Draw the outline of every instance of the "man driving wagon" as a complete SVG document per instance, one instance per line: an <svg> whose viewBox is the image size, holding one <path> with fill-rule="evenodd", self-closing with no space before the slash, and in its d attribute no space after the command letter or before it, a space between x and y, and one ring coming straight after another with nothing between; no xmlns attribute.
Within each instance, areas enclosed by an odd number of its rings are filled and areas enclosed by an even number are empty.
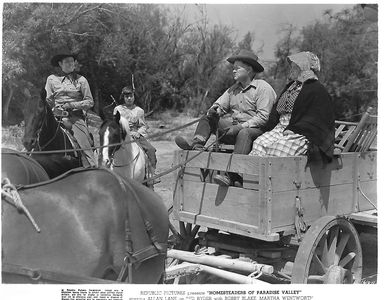
<svg viewBox="0 0 385 300"><path fill-rule="evenodd" d="M218 136L223 136L220 141L234 146L234 153L239 154L249 154L252 148L253 141L264 132L262 129L269 117L270 112L276 99L276 94L271 86L266 81L256 78L256 74L264 71L263 67L258 61L258 57L250 51L246 50L241 50L238 54L230 57L226 60L233 64L233 76L236 83L232 86L211 106L206 115L200 121L195 132L193 139L190 141L178 135L175 140L176 144L182 149L187 150L195 150L203 148L211 134L215 134L218 128ZM213 180L221 185L242 185L242 179L238 174L232 173L225 175L216 175ZM225 114L229 114L231 119L223 118Z"/></svg>

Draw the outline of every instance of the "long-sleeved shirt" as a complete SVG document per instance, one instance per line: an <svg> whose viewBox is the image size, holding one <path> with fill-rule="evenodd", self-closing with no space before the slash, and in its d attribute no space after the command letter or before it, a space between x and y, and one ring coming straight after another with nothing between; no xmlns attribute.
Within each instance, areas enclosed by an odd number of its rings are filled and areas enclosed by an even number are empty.
<svg viewBox="0 0 385 300"><path fill-rule="evenodd" d="M232 118L242 124L243 127L262 127L267 121L272 108L276 100L276 94L273 88L266 81L259 79L254 79L248 86L244 88L238 83L229 88L221 97L219 97L215 103L220 105L221 109L226 113L231 114Z"/></svg>
<svg viewBox="0 0 385 300"><path fill-rule="evenodd" d="M91 92L87 79L85 77L75 74L76 78L72 75L66 76L50 75L47 79L45 89L47 93L47 101L53 106L61 106L67 102L72 110L87 110L91 108L94 104L93 98Z"/></svg>
<svg viewBox="0 0 385 300"><path fill-rule="evenodd" d="M118 110L120 114L120 115L126 119L128 120L130 128L131 131L135 131L142 135L144 137L148 136L147 135L147 126L145 122L144 114L144 110L141 108L137 106L131 109L124 105L118 105L118 106L114 108L113 114L115 115Z"/></svg>

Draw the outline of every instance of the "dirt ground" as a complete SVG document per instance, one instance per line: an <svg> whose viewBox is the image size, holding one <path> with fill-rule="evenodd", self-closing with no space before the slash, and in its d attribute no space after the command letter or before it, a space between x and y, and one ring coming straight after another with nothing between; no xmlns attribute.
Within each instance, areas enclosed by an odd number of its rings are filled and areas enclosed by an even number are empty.
<svg viewBox="0 0 385 300"><path fill-rule="evenodd" d="M361 233L360 238L363 251L363 270L362 279L363 283L371 284L377 282L377 258L378 254L377 243L377 234ZM174 142L170 141L152 141L152 143L157 150L158 164L158 174L168 169L172 166L174 151L178 149ZM155 190L162 198L168 208L172 205L173 190L175 182L175 171L163 177L160 183L155 186ZM177 226L177 224L171 215L172 223Z"/></svg>

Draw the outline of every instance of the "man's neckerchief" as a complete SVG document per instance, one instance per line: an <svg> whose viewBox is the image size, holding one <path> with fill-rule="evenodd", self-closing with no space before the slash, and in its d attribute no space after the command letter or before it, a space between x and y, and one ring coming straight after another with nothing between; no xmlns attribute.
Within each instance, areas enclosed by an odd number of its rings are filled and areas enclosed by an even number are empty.
<svg viewBox="0 0 385 300"><path fill-rule="evenodd" d="M71 83L75 85L77 80L79 79L80 75L79 75L74 71L70 73L66 73L61 70L57 72L56 75L63 78L61 82L63 83L63 81L67 78Z"/></svg>

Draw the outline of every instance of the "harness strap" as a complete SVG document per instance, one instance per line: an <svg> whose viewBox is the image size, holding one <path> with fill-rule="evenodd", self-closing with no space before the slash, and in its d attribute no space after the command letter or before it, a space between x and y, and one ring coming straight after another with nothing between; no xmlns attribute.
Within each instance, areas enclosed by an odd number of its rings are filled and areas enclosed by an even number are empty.
<svg viewBox="0 0 385 300"><path fill-rule="evenodd" d="M12 205L16 207L19 213L24 213L32 224L37 232L40 233L40 229L39 227L30 213L27 208L23 203L19 194L17 191L16 187L12 184L10 182L8 178L4 178L2 181L2 192L1 190L2 200L6 201Z"/></svg>
<svg viewBox="0 0 385 300"><path fill-rule="evenodd" d="M13 155L20 157L27 160L32 163L35 167L36 168L40 169L41 172L46 173L46 172L42 166L34 159L28 155L25 154L25 153L10 149L6 148L2 148L1 150L2 154ZM48 175L47 176L48 178Z"/></svg>
<svg viewBox="0 0 385 300"><path fill-rule="evenodd" d="M296 233L299 239L300 238L301 239L304 232L306 231L307 227L307 226L304 220L304 211L303 207L301 203L301 200L299 196L296 196L296 202L295 206L296 206L295 225Z"/></svg>
<svg viewBox="0 0 385 300"><path fill-rule="evenodd" d="M157 255L158 254L166 253L167 249L167 245L166 247L160 243L158 242L158 238L156 234L153 229L153 227L148 217L149 214L147 210L143 205L140 200L138 195L129 182L125 181L128 188L133 195L136 202L139 208L140 213L144 222L145 228L151 241L153 245L157 251Z"/></svg>
<svg viewBox="0 0 385 300"><path fill-rule="evenodd" d="M118 276L117 281L122 282L134 283L133 282L133 278L132 273L133 265L130 261L127 256L124 259L124 263L120 271Z"/></svg>

